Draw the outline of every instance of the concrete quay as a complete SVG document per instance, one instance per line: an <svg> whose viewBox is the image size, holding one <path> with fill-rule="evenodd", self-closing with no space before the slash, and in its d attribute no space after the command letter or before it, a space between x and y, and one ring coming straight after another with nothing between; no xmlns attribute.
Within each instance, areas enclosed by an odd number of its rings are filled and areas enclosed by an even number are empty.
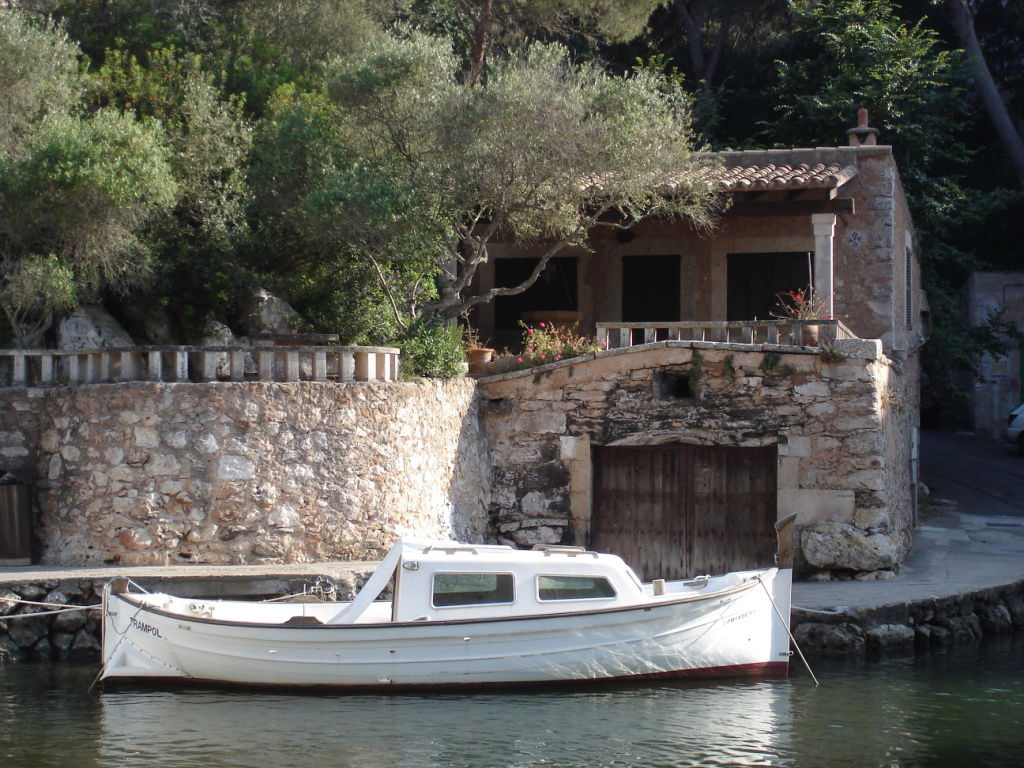
<svg viewBox="0 0 1024 768"><path fill-rule="evenodd" d="M896 650L923 649L976 642L980 637L1024 627L1024 517L967 514L956 510L955 504L947 503L924 513L915 531L913 548L896 577L888 580L862 581L797 582L793 586L791 628L802 649L810 655L853 656Z"/></svg>

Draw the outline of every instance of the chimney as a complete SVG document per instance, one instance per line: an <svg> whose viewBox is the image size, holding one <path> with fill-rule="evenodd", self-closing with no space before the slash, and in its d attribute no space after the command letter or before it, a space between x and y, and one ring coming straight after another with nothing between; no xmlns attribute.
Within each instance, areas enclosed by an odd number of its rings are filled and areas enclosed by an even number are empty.
<svg viewBox="0 0 1024 768"><path fill-rule="evenodd" d="M850 146L877 145L878 129L868 126L868 112L866 108L860 108L858 111L858 126L847 130Z"/></svg>

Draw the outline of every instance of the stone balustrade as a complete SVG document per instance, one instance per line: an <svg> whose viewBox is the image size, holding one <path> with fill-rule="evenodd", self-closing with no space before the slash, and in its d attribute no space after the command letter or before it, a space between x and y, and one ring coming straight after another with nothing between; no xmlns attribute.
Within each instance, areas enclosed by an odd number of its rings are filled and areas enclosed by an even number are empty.
<svg viewBox="0 0 1024 768"><path fill-rule="evenodd" d="M795 320L781 319L762 321L689 321L667 322L599 322L596 326L598 340L608 349L613 349L660 341L672 340L714 342L741 344L771 344L815 347L842 339L858 338L840 320Z"/></svg>
<svg viewBox="0 0 1024 768"><path fill-rule="evenodd" d="M0 386L28 387L33 386L83 385L108 382L153 381L176 382L229 380L286 381L394 381L398 379L400 350L392 347L306 346L139 346L126 348L58 350L44 349L0 349Z"/></svg>

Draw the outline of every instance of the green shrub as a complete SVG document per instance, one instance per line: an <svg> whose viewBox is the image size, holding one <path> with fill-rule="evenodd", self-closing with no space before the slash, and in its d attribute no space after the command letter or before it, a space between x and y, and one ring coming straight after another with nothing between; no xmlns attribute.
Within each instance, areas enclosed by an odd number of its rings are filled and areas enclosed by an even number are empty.
<svg viewBox="0 0 1024 768"><path fill-rule="evenodd" d="M456 378L464 373L464 355L462 330L456 325L434 324L418 322L409 327L397 342L402 351L401 360L402 379L407 379L419 376L444 379Z"/></svg>

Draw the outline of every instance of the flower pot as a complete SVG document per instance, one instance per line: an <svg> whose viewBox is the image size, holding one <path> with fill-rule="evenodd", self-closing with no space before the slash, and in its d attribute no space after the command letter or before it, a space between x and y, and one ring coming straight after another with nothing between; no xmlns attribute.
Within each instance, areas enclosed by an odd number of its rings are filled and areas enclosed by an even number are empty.
<svg viewBox="0 0 1024 768"><path fill-rule="evenodd" d="M488 365L493 359L495 350L490 348L476 348L467 350L467 354L469 363L469 374L482 374L487 372Z"/></svg>

